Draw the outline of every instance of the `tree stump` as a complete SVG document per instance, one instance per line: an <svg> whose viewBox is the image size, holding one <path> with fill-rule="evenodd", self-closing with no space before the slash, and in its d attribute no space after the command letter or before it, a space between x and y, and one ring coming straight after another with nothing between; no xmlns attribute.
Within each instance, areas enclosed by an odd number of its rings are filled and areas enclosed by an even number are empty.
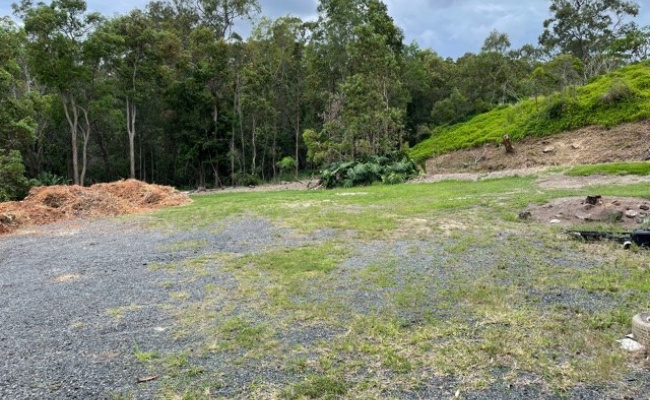
<svg viewBox="0 0 650 400"><path fill-rule="evenodd" d="M508 135L504 135L503 138L503 145L505 146L506 152L506 153L510 154L514 153L514 149L512 145L511 141Z"/></svg>

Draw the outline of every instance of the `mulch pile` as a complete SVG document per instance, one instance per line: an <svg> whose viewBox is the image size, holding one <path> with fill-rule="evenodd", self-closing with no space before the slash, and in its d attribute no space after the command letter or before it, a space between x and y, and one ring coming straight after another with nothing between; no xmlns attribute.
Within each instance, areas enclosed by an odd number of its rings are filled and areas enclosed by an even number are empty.
<svg viewBox="0 0 650 400"><path fill-rule="evenodd" d="M151 184L135 180L124 180L119 182L96 184L89 187L74 186L61 186L35 187L31 189L27 197L22 201L0 203L0 234L4 234L14 231L25 224L42 225L64 220L94 217L106 217L145 212L155 210L163 207L187 204L191 202L188 196L171 187Z"/></svg>

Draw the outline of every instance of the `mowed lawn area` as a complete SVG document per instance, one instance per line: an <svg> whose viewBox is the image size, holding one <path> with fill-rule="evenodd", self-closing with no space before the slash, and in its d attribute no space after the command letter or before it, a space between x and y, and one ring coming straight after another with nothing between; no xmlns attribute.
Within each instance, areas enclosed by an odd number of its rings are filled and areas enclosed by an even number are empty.
<svg viewBox="0 0 650 400"><path fill-rule="evenodd" d="M560 197L588 195L650 197L647 184L568 190L546 190L537 185L533 176L474 182L447 182L330 190L229 193L195 196L193 205L167 209L146 217L151 229L211 232L232 240L234 250L223 252L204 251L208 241L192 240L173 243L172 248L196 251L197 255L178 263L149 265L150 269L170 274L161 289L169 292L169 302L160 306L174 316L175 325L170 331L180 350L136 348L134 355L155 377L161 399L393 399L486 398L639 398L650 389L650 373L644 354L632 354L620 349L616 341L629 333L632 315L650 309L650 274L647 250L623 250L618 244L606 242L592 244L571 240L560 227L517 219L524 206ZM115 398L138 398L135 393L115 393Z"/></svg>

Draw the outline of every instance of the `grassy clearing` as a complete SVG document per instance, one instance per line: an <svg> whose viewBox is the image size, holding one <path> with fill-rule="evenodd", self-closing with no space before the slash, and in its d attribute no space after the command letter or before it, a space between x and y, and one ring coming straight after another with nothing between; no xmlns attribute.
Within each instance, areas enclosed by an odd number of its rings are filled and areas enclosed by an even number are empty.
<svg viewBox="0 0 650 400"><path fill-rule="evenodd" d="M607 175L638 175L643 176L650 175L650 163L646 162L638 162L634 163L613 163L589 165L584 165L573 167L565 173L571 176Z"/></svg>
<svg viewBox="0 0 650 400"><path fill-rule="evenodd" d="M570 393L580 387L612 388L619 393L633 385L622 377L639 363L617 347L615 340L628 333L631 315L649 307L650 275L645 251L628 252L607 243L592 245L570 241L557 228L516 221L516 215L527 203L591 193L648 197L647 185L614 186L585 190L544 191L530 177L483 181L372 187L349 190L228 194L196 197L194 205L158 212L165 225L190 229L186 223L194 218L206 229L234 218L263 218L291 231L280 234L304 239L326 229L335 232L322 239L240 255L215 253L159 269L180 278L167 287L171 297L167 307L178 319L173 335L188 343L186 350L170 354L140 355L154 374L160 375L161 398L204 399L234 398L299 399L449 398L456 392L479 391L503 384L522 385L531 380L544 390Z"/></svg>
<svg viewBox="0 0 650 400"><path fill-rule="evenodd" d="M432 156L460 149L473 147L486 143L496 143L501 142L503 135L509 135L512 140L520 140L528 136L546 136L591 125L611 127L624 123L650 118L650 63L643 63L622 68L610 74L596 78L586 86L544 98L529 99L512 106L504 106L477 116L469 121L455 125L435 129L430 138L415 146L410 154L417 162L423 162Z"/></svg>

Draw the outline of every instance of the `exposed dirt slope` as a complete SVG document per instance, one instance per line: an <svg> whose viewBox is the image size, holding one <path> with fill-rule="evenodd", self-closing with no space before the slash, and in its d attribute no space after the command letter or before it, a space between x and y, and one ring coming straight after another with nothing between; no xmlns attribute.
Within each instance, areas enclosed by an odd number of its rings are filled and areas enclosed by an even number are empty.
<svg viewBox="0 0 650 400"><path fill-rule="evenodd" d="M191 202L188 196L171 187L148 184L135 180L128 180L110 183L98 184L89 187L73 186L62 186L36 187L31 189L26 199L22 201L0 203L0 234L9 233L24 225L31 224L42 225L58 221L77 218L111 216L144 212L167 206L181 205Z"/></svg>
<svg viewBox="0 0 650 400"><path fill-rule="evenodd" d="M427 175L432 175L448 173L492 171L550 166L588 164L623 161L641 161L650 157L650 119L642 122L624 124L613 128L589 127L575 131L542 138L528 138L514 144L515 154L506 154L504 146L491 144L472 149L456 151L435 157L426 162Z"/></svg>

